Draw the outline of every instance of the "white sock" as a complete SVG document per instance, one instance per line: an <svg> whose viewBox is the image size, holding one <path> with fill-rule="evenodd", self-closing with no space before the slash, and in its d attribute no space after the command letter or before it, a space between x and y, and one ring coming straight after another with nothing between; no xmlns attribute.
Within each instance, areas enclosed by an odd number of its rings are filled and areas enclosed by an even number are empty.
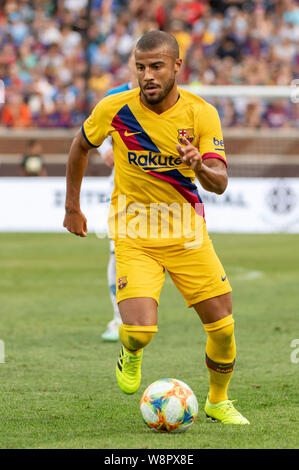
<svg viewBox="0 0 299 470"><path fill-rule="evenodd" d="M114 249L114 243L111 239L110 244L110 257L108 265L107 274L108 282L110 293L111 302L113 307L114 317L115 318L113 318L116 322L121 323L121 318L116 298L116 263Z"/></svg>

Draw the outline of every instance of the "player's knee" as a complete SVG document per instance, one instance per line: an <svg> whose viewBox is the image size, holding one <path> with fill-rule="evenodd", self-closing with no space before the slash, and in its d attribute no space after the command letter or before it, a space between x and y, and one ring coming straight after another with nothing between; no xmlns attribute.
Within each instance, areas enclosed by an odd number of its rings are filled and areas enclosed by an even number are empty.
<svg viewBox="0 0 299 470"><path fill-rule="evenodd" d="M227 345L231 344L234 338L234 322L232 321L231 323L227 324L218 330L216 330L217 332L216 334L222 344Z"/></svg>
<svg viewBox="0 0 299 470"><path fill-rule="evenodd" d="M232 359L234 358L236 353L236 349L234 331L234 321L231 314L230 316L225 317L218 321L212 323L204 324L204 327L206 331L208 336L207 349L213 356L218 355Z"/></svg>
<svg viewBox="0 0 299 470"><path fill-rule="evenodd" d="M145 346L151 342L158 330L157 325L131 325L121 324L119 330L120 339L125 347L129 350L135 351L145 347Z"/></svg>
<svg viewBox="0 0 299 470"><path fill-rule="evenodd" d="M214 322L206 323L204 324L204 328L207 333L211 333L212 332L214 333L227 334L229 335L231 331L234 331L234 320L232 314L229 314L218 320Z"/></svg>

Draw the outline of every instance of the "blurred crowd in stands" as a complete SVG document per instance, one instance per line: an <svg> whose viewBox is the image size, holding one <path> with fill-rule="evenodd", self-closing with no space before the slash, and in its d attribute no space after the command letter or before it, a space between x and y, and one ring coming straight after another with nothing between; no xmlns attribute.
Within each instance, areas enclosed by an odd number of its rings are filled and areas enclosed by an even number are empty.
<svg viewBox="0 0 299 470"><path fill-rule="evenodd" d="M0 106L0 127L55 127L66 128L80 126L92 107L104 96L107 90L128 80L128 58L135 43L142 34L153 29L161 29L172 33L178 40L184 65L179 77L179 83L186 85L290 85L293 79L299 79L299 0L197 1L187 0L83 0L29 1L25 0L0 0L0 78L5 84L5 103ZM223 127L276 128L286 128L299 127L299 106L286 99L271 100L245 99L241 96L236 99L223 98L214 100L221 116Z"/></svg>

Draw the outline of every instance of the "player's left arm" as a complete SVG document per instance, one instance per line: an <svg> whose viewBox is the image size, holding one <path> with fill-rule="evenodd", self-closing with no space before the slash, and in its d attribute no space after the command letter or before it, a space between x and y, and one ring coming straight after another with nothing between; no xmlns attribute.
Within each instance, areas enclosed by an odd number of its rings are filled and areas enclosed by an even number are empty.
<svg viewBox="0 0 299 470"><path fill-rule="evenodd" d="M181 142L185 145L183 146L177 145L176 147L182 161L189 166L193 170L204 189L221 195L225 190L227 186L228 180L227 172L225 163L221 159L215 158L210 158L203 160L199 150L195 147L184 137Z"/></svg>

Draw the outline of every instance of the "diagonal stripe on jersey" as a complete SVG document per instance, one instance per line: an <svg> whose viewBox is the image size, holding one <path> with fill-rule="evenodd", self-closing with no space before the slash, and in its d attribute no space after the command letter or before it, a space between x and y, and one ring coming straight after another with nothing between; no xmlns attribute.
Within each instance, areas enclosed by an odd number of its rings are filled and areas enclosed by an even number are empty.
<svg viewBox="0 0 299 470"><path fill-rule="evenodd" d="M119 132L120 136L125 144L129 150L152 151L157 153L161 153L160 151L146 132L139 123L130 109L128 105L124 105L118 112L114 117L112 121L112 126ZM134 134L129 136L125 134Z"/></svg>
<svg viewBox="0 0 299 470"><path fill-rule="evenodd" d="M152 171L146 172L155 177L165 181L169 183L189 202L199 215L205 217L203 203L199 195L196 184L192 183L190 178L184 176L177 170L168 170L170 171L158 172ZM197 206L194 205L197 204Z"/></svg>

